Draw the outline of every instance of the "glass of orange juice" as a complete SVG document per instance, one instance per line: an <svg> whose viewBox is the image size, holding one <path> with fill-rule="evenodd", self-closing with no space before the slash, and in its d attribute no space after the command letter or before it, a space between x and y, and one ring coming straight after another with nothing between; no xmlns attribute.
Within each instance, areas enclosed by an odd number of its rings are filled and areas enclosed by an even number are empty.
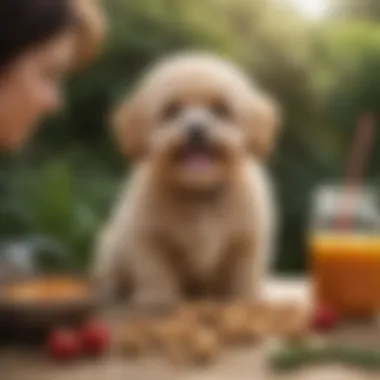
<svg viewBox="0 0 380 380"><path fill-rule="evenodd" d="M348 194L349 190L338 186L326 186L319 189L316 194L310 240L311 264L311 270L317 302L334 308L344 316L351 317L369 317L377 313L380 308L380 215L378 209L375 191L370 188L360 188ZM342 219L345 223L341 223Z"/></svg>

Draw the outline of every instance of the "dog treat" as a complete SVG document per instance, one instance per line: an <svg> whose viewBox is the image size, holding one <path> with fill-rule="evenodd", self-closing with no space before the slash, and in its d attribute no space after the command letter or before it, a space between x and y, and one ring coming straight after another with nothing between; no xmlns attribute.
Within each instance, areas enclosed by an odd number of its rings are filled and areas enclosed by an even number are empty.
<svg viewBox="0 0 380 380"><path fill-rule="evenodd" d="M200 315L199 305L196 303L189 303L180 306L177 311L172 317L185 324L197 324L199 323Z"/></svg>
<svg viewBox="0 0 380 380"><path fill-rule="evenodd" d="M302 309L298 303L292 302L288 302L286 303L281 303L273 305L272 304L272 308L275 318L275 319L280 320L289 319L300 313Z"/></svg>
<svg viewBox="0 0 380 380"><path fill-rule="evenodd" d="M182 320L178 318L173 317L169 317L153 322L151 329L152 340L155 347L160 348L166 348L164 347L180 344L185 340L187 335L191 334L192 330L192 324Z"/></svg>
<svg viewBox="0 0 380 380"><path fill-rule="evenodd" d="M140 355L146 352L149 348L149 340L142 330L139 331L138 329L134 328L134 326L130 325L125 330L122 337L121 346L122 350L126 355L135 357Z"/></svg>
<svg viewBox="0 0 380 380"><path fill-rule="evenodd" d="M170 362L176 365L188 363L190 361L189 342L196 332L198 327L198 324L196 319L197 315L192 309L188 308L179 311L177 315L172 316L155 322L153 326L153 334L155 346L159 352L163 353L168 358Z"/></svg>
<svg viewBox="0 0 380 380"><path fill-rule="evenodd" d="M152 345L150 333L149 326L151 322L145 318L136 316L130 319L127 324L126 328L121 333L120 342L122 350L124 353L130 356L138 356L146 352L150 349Z"/></svg>
<svg viewBox="0 0 380 380"><path fill-rule="evenodd" d="M250 322L250 314L248 308L240 305L234 305L230 306L227 306L222 310L219 323L218 324L218 331L223 341L228 344L236 344L245 342L247 339L247 328Z"/></svg>
<svg viewBox="0 0 380 380"><path fill-rule="evenodd" d="M208 300L180 305L175 312L163 315L137 316L129 320L124 334L123 345L124 352L131 356L137 356L143 354L152 348L156 349L158 353L162 354L173 364L209 364L215 359L223 346L253 344L265 341L270 338L276 339L291 350L281 354L274 361L278 367L293 367L313 356L313 352L297 349L306 343L310 343L310 316L306 309L295 303L272 304L263 302L254 304L244 303L222 304Z"/></svg>
<svg viewBox="0 0 380 380"><path fill-rule="evenodd" d="M250 319L246 326L245 330L246 338L247 342L260 342L264 340L268 335L269 330L270 332L270 326L269 321L264 318L260 316L255 318L256 317L250 318Z"/></svg>
<svg viewBox="0 0 380 380"><path fill-rule="evenodd" d="M196 364L206 365L212 362L216 358L218 353L220 349L220 345L217 332L212 329L207 328L203 327L198 327L200 328L194 330L193 334L190 335L187 341L187 347L191 361Z"/></svg>
<svg viewBox="0 0 380 380"><path fill-rule="evenodd" d="M182 343L175 341L170 341L166 343L166 344L161 350L165 357L171 363L174 365L187 365L189 361L189 355L187 351L188 351L185 345Z"/></svg>
<svg viewBox="0 0 380 380"><path fill-rule="evenodd" d="M199 312L199 321L203 324L209 326L216 326L217 323L220 318L220 315L223 309L221 304L217 302L211 301L204 301L199 304L198 308Z"/></svg>
<svg viewBox="0 0 380 380"><path fill-rule="evenodd" d="M247 306L252 314L256 316L257 315L265 315L272 314L274 309L275 309L275 305L273 303L269 302L261 301L263 300L259 301L247 305Z"/></svg>
<svg viewBox="0 0 380 380"><path fill-rule="evenodd" d="M285 322L282 330L279 334L281 338L291 343L297 343L301 342L305 340L309 337L310 333L310 325L308 316L299 315Z"/></svg>
<svg viewBox="0 0 380 380"><path fill-rule="evenodd" d="M222 305L217 302L209 300L205 300L195 303L187 304L178 309L177 317L185 322L195 324L200 324L206 326L215 326L219 318L222 309Z"/></svg>
<svg viewBox="0 0 380 380"><path fill-rule="evenodd" d="M296 303L282 303L274 306L272 316L272 333L276 335L282 335L285 331L289 330L293 330L297 324L302 324L306 323L308 317L306 309L302 307Z"/></svg>
<svg viewBox="0 0 380 380"><path fill-rule="evenodd" d="M266 335L270 335L273 331L276 318L276 311L274 306L272 303L264 302L259 302L249 306L250 316L250 324L248 329L252 331L252 333L256 332L263 337Z"/></svg>

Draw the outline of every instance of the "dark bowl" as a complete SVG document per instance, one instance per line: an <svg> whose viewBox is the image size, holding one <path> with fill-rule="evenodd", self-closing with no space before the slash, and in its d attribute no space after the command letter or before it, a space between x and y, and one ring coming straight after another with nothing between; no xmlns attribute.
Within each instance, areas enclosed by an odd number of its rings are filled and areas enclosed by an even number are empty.
<svg viewBox="0 0 380 380"><path fill-rule="evenodd" d="M42 300L38 299L34 300L23 300L15 301L6 296L5 291L6 287L10 285L31 282L36 279L28 279L10 281L0 287L0 331L15 331L13 330L23 331L27 330L34 331L46 331L56 326L69 325L80 323L90 317L97 309L101 302L90 285L88 295L73 298ZM87 282L86 278L80 278L72 276L65 276L65 278Z"/></svg>

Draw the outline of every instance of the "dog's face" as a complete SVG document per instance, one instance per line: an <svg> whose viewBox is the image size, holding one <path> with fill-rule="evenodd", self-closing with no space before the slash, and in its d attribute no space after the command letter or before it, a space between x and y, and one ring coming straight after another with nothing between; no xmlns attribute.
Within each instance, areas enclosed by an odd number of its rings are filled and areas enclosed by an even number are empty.
<svg viewBox="0 0 380 380"><path fill-rule="evenodd" d="M125 153L137 160L145 158L152 161L157 167L163 180L186 189L209 189L223 184L229 180L244 157L253 155L260 159L268 153L272 148L277 127L277 116L272 103L253 87L245 76L230 64L213 57L202 55L185 55L170 59L161 64L149 74L131 100L123 104L116 115L116 124L119 141Z"/></svg>

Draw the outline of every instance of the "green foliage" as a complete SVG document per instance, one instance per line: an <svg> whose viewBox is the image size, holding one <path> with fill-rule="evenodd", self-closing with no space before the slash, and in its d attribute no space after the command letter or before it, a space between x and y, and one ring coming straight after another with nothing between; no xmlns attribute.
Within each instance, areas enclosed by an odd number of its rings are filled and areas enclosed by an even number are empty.
<svg viewBox="0 0 380 380"><path fill-rule="evenodd" d="M323 92L325 115L329 123L328 128L334 139L331 149L335 151L335 155L340 167L343 169L350 151L358 121L363 114L370 113L377 123L379 115L380 77L378 73L378 69L380 62L380 29L376 24L360 21L362 22L350 22L336 23L327 28L321 33L320 40L324 46L323 62L325 71L328 72L328 79ZM376 163L378 160L377 137L373 143L373 150L368 174L374 181L378 175Z"/></svg>
<svg viewBox="0 0 380 380"><path fill-rule="evenodd" d="M66 261L72 268L84 269L88 261L93 244L94 235L98 231L110 205L111 199L116 193L116 181L110 177L103 175L100 179L97 172L78 170L75 160L66 157L40 165L29 167L26 163L17 170L7 174L8 185L3 194L8 202L2 204L0 210L2 225L3 240L12 238L29 243L32 236L45 236L50 241L54 242L65 251ZM49 250L48 246L41 245L41 250ZM52 258L45 255L45 262Z"/></svg>
<svg viewBox="0 0 380 380"><path fill-rule="evenodd" d="M376 0L335 0L332 2L333 6L333 13L334 17L341 19L348 19L350 20L363 19L375 21L379 20L380 16L380 3Z"/></svg>

